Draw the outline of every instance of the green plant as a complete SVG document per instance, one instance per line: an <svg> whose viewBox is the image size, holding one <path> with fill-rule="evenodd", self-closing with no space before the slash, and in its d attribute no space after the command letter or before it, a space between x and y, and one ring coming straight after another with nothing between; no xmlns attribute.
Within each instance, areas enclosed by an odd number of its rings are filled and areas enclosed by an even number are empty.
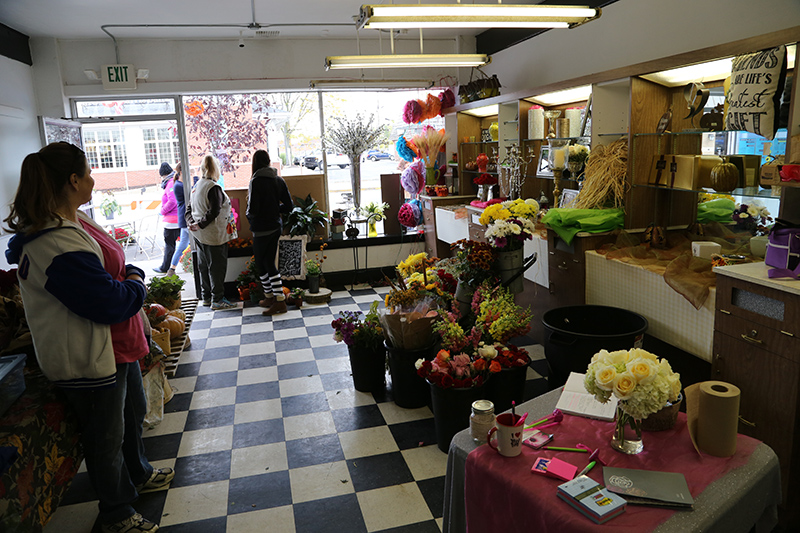
<svg viewBox="0 0 800 533"><path fill-rule="evenodd" d="M305 294L305 290L302 288L297 288L291 289L289 296L294 299L301 299L303 298Z"/></svg>
<svg viewBox="0 0 800 533"><path fill-rule="evenodd" d="M370 222L377 222L385 219L386 217L384 211L389 208L388 203L384 203L378 204L374 202L371 202L365 206L361 207L360 210L367 214L367 220Z"/></svg>
<svg viewBox="0 0 800 533"><path fill-rule="evenodd" d="M321 273L321 263L313 259L308 259L305 263L307 275L314 276L319 276Z"/></svg>
<svg viewBox="0 0 800 533"><path fill-rule="evenodd" d="M308 235L310 241L313 237L318 227L324 227L324 224L327 219L327 213L322 212L317 206L317 202L309 195L304 199L298 197L294 197L295 206L286 218L286 225L291 236Z"/></svg>
<svg viewBox="0 0 800 533"><path fill-rule="evenodd" d="M122 210L113 193L108 193L103 196L103 199L100 205L100 210L102 211L106 218L109 218L111 214L116 213L121 214Z"/></svg>
<svg viewBox="0 0 800 533"><path fill-rule="evenodd" d="M153 277L147 285L148 293L145 303L150 303L154 302L159 303L170 302L178 299L185 281L175 274L171 276Z"/></svg>

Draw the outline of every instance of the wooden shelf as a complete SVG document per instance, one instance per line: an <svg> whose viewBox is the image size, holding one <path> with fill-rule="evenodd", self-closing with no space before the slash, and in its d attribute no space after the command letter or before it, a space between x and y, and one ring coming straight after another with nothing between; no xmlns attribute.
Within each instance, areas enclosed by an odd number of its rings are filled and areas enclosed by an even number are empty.
<svg viewBox="0 0 800 533"><path fill-rule="evenodd" d="M180 356L182 352L187 345L191 324L195 315L198 303L198 299L190 299L188 300L182 300L180 308L186 315L184 332L177 338L171 341L170 352L163 361L165 375L169 378L174 378Z"/></svg>

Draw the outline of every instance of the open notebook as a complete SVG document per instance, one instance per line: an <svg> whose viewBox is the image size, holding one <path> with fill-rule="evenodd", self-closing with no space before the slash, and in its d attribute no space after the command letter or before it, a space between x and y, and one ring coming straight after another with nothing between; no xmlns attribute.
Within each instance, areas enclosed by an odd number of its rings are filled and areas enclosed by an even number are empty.
<svg viewBox="0 0 800 533"><path fill-rule="evenodd" d="M586 390L583 384L585 374L571 372L562 392L561 397L555 407L565 413L596 419L608 421L614 421L618 399L613 395L607 403L603 404L596 400L593 395L589 394Z"/></svg>

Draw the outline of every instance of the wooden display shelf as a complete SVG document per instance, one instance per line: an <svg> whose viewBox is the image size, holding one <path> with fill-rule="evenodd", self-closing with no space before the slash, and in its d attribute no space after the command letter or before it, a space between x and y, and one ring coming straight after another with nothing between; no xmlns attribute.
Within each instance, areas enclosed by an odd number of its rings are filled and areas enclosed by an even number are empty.
<svg viewBox="0 0 800 533"><path fill-rule="evenodd" d="M165 375L169 378L173 378L177 369L178 361L184 348L190 345L189 336L190 327L196 312L198 303L198 299L182 300L180 308L186 314L184 332L178 337L171 341L170 352L163 361Z"/></svg>

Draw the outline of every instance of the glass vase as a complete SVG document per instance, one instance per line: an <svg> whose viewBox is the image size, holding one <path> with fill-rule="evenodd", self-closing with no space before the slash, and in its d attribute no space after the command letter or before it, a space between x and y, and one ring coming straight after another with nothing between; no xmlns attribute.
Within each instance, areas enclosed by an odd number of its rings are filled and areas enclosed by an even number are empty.
<svg viewBox="0 0 800 533"><path fill-rule="evenodd" d="M641 427L642 423L641 419L636 419L626 413L618 405L616 413L616 419L614 431L611 443L611 447L616 450L626 454L637 454L643 451L642 431Z"/></svg>
<svg viewBox="0 0 800 533"><path fill-rule="evenodd" d="M373 220L372 220L368 222L368 237L377 237L378 234L377 229L377 222Z"/></svg>

